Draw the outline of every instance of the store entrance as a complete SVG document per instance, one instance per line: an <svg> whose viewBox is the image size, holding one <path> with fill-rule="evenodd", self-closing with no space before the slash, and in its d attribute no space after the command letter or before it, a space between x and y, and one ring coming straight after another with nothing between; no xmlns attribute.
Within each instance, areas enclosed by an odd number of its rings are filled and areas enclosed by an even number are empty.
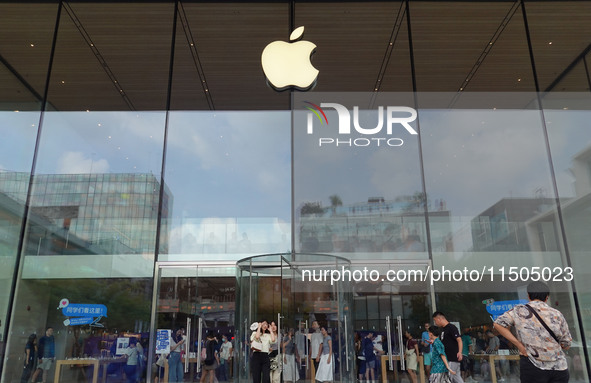
<svg viewBox="0 0 591 383"><path fill-rule="evenodd" d="M240 383L252 382L250 337L252 333L251 326L254 322L265 320L269 322L274 321L278 326L282 341L279 350L279 359L284 361L282 380L290 382L303 381L311 381L324 371L317 370L313 360L318 348L312 344L317 340L323 340L320 329L324 329L331 340L332 349L333 381L353 382L355 378L355 357L352 328L352 292L342 281L320 280L319 276L334 270L349 270L350 262L343 258L328 255L308 254L276 254L247 258L237 263L237 320L236 324L238 365L237 378Z"/></svg>
<svg viewBox="0 0 591 383"><path fill-rule="evenodd" d="M213 333L220 343L226 338L227 342L233 342L235 335L235 320L236 282L234 262L198 263L161 262L157 264L152 318L151 343L151 351L147 358L149 365L147 370L150 377L146 381L168 382L171 376L175 382L198 382L201 368L200 352L207 335ZM232 360L227 358L228 368L219 368L218 377L219 382L230 382L234 370L231 366ZM183 346L175 349L174 342L183 338Z"/></svg>

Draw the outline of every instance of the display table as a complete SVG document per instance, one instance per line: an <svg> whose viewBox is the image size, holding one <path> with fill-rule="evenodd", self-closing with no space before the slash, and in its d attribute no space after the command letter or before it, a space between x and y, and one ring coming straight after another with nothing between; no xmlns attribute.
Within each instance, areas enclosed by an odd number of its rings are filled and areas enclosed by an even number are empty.
<svg viewBox="0 0 591 383"><path fill-rule="evenodd" d="M484 359L488 360L490 368L490 375L492 383L497 383L496 369L494 362L497 360L515 360L519 361L521 355L509 355L487 354L472 354L469 356L478 359Z"/></svg>
<svg viewBox="0 0 591 383"><path fill-rule="evenodd" d="M425 374L423 360L423 356L419 355L417 358L418 378L420 383L425 383ZM386 362L390 360L388 355L381 355L381 363L382 383L388 383L387 377L387 373ZM393 371L394 373L394 379L397 380L398 368L394 367ZM393 355L392 358L393 361L400 361L400 355Z"/></svg>
<svg viewBox="0 0 591 383"><path fill-rule="evenodd" d="M128 360L123 357L121 358L104 358L98 359L94 358L82 359L75 359L57 360L56 365L54 382L57 383L60 381L60 375L62 366L66 365L73 366L77 365L80 366L94 366L93 370L92 383L98 383L99 372L102 365L104 371L102 379L103 383L106 381L106 372L108 364L117 363L124 363Z"/></svg>

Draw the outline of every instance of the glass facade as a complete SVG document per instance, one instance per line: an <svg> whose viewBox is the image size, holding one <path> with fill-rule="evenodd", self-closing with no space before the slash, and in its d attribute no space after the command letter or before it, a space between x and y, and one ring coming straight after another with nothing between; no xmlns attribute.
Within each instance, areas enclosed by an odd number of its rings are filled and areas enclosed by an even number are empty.
<svg viewBox="0 0 591 383"><path fill-rule="evenodd" d="M0 370L2 382L27 381L24 350L30 333L42 337L48 327L54 328L55 361L43 381L77 382L95 378L117 382L131 377L118 349L135 337L143 347L146 365L136 378L153 382L159 376L166 347L160 349L163 330L184 329L188 341L182 357L184 382L199 378L201 345L209 331L227 336L237 354L220 380L249 380L248 325L256 319L276 317L284 334L308 336L314 320L329 328L338 361L335 380L354 381L357 371L353 336L374 332L382 337L384 354L376 370L378 380L403 381L409 376L400 369L403 331L417 338L436 309L472 335L476 349L486 340L478 335L492 328L492 319L511 302L526 298L525 287L536 275L550 284L550 305L564 313L574 340L567 356L572 381L589 382L591 327L590 247L591 145L590 3L581 1L407 1L232 2L186 1L105 2L99 1L17 1L0 3ZM274 92L266 83L260 60L261 51L272 41L285 40L297 26L305 26L305 38L317 46L311 62L321 72L313 90ZM516 353L503 341L499 352L473 355L475 379L517 379ZM446 269L467 271L431 282L429 278L411 278ZM313 380L314 364L301 357L299 380ZM333 271L349 277L332 286ZM298 343L300 356L310 355L307 344ZM492 373L482 366L498 358Z"/></svg>

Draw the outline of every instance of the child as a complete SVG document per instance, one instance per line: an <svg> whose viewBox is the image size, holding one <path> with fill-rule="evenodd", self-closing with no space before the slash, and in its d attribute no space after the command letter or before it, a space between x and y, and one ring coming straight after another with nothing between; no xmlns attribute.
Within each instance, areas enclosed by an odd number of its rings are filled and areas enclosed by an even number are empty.
<svg viewBox="0 0 591 383"><path fill-rule="evenodd" d="M457 374L450 369L446 358L444 346L439 337L441 333L441 329L433 326L428 327L429 337L432 342L432 351L431 359L432 363L431 368L431 373L429 379L429 383L446 383L451 382L448 372L453 375Z"/></svg>

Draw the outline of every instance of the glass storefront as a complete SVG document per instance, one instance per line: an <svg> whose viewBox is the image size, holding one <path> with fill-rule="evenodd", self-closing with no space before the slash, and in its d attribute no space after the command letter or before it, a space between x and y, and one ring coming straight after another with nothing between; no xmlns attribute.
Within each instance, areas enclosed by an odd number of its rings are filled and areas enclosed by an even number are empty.
<svg viewBox="0 0 591 383"><path fill-rule="evenodd" d="M501 337L499 350L487 350L493 318L526 296L525 287L537 276L550 284L550 305L564 313L574 340L567 356L572 382L589 382L591 307L589 220L591 185L591 99L589 3L577 1L417 1L226 2L165 0L138 2L62 1L17 1L0 3L0 381L30 380L37 366L23 369L27 340L35 333L38 340L53 327L55 361L46 374L47 382L125 381L131 374L123 355L133 342L144 357L135 379L148 382L169 380L168 341L180 329L186 341L179 359L183 382L197 381L202 374L201 353L209 332L232 343L234 357L216 372L219 381L250 381L250 324L261 319L276 321L284 339L292 333L298 356L285 381L312 381L316 370L309 347L315 320L333 338L335 381L350 382L360 378L356 342L372 332L379 355L374 380L402 382L410 380L404 367L404 332L419 340L434 311L443 311L472 341L473 378L482 381L516 380L519 372L515 349ZM276 92L267 85L260 61L261 51L273 40L285 41L297 26L305 26L305 38L317 46L311 62L321 72L313 90Z"/></svg>

